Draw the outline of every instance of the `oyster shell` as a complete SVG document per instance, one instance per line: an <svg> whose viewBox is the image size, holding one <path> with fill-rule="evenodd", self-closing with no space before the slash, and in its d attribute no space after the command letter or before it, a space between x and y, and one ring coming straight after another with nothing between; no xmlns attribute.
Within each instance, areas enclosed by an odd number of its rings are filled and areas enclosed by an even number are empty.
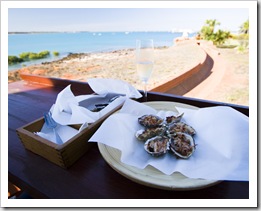
<svg viewBox="0 0 261 211"><path fill-rule="evenodd" d="M144 130L140 130L136 132L136 135L135 135L137 139L141 141L145 141L155 136L163 135L165 133L166 129L166 127L162 126L160 127L152 128L148 128Z"/></svg>
<svg viewBox="0 0 261 211"><path fill-rule="evenodd" d="M161 126L163 123L163 119L158 116L154 115L144 115L138 118L138 122L145 127L150 128Z"/></svg>
<svg viewBox="0 0 261 211"><path fill-rule="evenodd" d="M180 122L182 117L183 117L184 113L182 113L176 116L172 115L174 116L169 116L165 118L166 123L169 124Z"/></svg>
<svg viewBox="0 0 261 211"><path fill-rule="evenodd" d="M187 123L182 122L178 122L170 125L169 126L168 130L169 134L173 134L179 132L186 133L190 135L195 135L196 133L195 129L189 125L185 124Z"/></svg>
<svg viewBox="0 0 261 211"><path fill-rule="evenodd" d="M166 154L168 149L169 149L169 138L165 136L156 136L152 138L147 140L144 145L144 149L150 154L153 156L158 156Z"/></svg>
<svg viewBox="0 0 261 211"><path fill-rule="evenodd" d="M190 157L193 153L195 149L195 146L193 137L185 133L184 133L179 132L172 135L170 141L170 150L177 156L185 159Z"/></svg>

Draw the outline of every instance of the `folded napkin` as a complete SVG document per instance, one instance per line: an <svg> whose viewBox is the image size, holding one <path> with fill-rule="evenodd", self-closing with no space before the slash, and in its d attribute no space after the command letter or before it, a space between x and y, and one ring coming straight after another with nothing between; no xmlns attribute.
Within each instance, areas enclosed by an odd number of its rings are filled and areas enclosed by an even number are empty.
<svg viewBox="0 0 261 211"><path fill-rule="evenodd" d="M108 93L112 93L117 94L124 95L128 98L133 98L137 99L141 97L143 97L142 96L138 90L131 85L121 80L113 79L100 79L94 78L88 80L88 84L89 84L93 91L99 95L107 94Z"/></svg>
<svg viewBox="0 0 261 211"><path fill-rule="evenodd" d="M74 136L83 129L87 127L89 123L93 123L119 106L122 105L127 98L134 98L136 99L142 96L135 88L126 82L114 79L106 79L97 78L93 79L89 79L88 82L91 88L95 93L90 95L82 95L76 96L72 93L71 89L71 85L69 85L58 94L55 103L50 109L53 118L58 124L56 130L61 137L63 142L65 142ZM55 142L55 137L52 129L48 128L44 123L42 130L36 134L54 142ZM108 104L106 107L99 111L93 111L96 104ZM67 125L73 125L78 124L82 125L79 131ZM117 97L116 100L112 98Z"/></svg>
<svg viewBox="0 0 261 211"><path fill-rule="evenodd" d="M100 118L105 115L112 110L123 103L127 98L134 98L136 99L142 96L134 87L127 83L123 81L114 79L109 79L96 78L92 79L89 79L88 82L91 88L97 95L81 95L76 97L71 91L70 86L68 86L58 94L56 101L51 110L53 118L57 122L62 125L77 124L82 124L86 122L91 123L95 122ZM112 97L119 95L119 97L112 102L107 106L99 112L93 112L87 108L92 105L96 102L104 103L108 103ZM81 103L85 105L87 106L82 106Z"/></svg>
<svg viewBox="0 0 261 211"><path fill-rule="evenodd" d="M174 112L168 111L158 111L146 105L127 99L124 104L120 112L110 116L101 126L91 138L89 142L99 142L115 148L121 150L121 162L142 169L149 165L153 166L164 174L169 175L175 172L179 172L190 178L199 178L213 180L233 180L248 181L249 177L248 173L249 169L249 132L248 117L235 110L230 107L222 106L203 108L196 110L178 107L176 108L180 113L185 112L182 120L193 127L197 132L193 139L197 145L194 154L188 159L177 159L173 154L169 153L162 157L153 157L146 152L143 147L143 142L137 140L135 136L136 131L143 128L138 122L137 118L145 114L155 114L162 117L170 116Z"/></svg>

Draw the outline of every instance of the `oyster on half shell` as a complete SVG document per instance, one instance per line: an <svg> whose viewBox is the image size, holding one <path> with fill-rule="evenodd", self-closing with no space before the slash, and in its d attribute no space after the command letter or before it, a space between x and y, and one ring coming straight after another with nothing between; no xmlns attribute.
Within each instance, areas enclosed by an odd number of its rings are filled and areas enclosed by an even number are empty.
<svg viewBox="0 0 261 211"><path fill-rule="evenodd" d="M169 149L169 138L165 136L156 136L152 138L147 140L144 145L144 149L150 154L153 156L157 156L156 157L166 154L168 149Z"/></svg>
<svg viewBox="0 0 261 211"><path fill-rule="evenodd" d="M185 113L181 113L181 114L176 115L178 116L174 116L174 115L166 117L165 120L166 123L169 124L180 122L184 114Z"/></svg>
<svg viewBox="0 0 261 211"><path fill-rule="evenodd" d="M158 127L162 125L164 120L158 116L154 115L144 115L138 118L138 122L143 126L147 128L151 128Z"/></svg>
<svg viewBox="0 0 261 211"><path fill-rule="evenodd" d="M195 145L193 137L185 133L178 132L176 133L171 135L170 142L170 150L177 156L181 158L187 159L188 158L192 155L195 149Z"/></svg>
<svg viewBox="0 0 261 211"><path fill-rule="evenodd" d="M189 125L185 124L187 123L181 122L176 122L178 123L174 123L170 125L169 124L168 130L169 134L173 134L179 132L186 133L190 135L195 135L196 133L195 129Z"/></svg>
<svg viewBox="0 0 261 211"><path fill-rule="evenodd" d="M141 141L145 141L155 136L163 135L165 133L166 129L166 127L165 126L161 126L159 127L151 128L147 128L143 130L142 128L142 130L138 130L135 135L137 139Z"/></svg>

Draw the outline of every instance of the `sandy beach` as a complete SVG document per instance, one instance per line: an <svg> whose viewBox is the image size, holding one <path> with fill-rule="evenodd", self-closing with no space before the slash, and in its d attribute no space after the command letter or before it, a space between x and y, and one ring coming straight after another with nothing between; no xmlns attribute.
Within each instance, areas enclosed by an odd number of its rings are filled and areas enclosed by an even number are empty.
<svg viewBox="0 0 261 211"><path fill-rule="evenodd" d="M41 75L45 76L84 81L88 81L89 78L113 78L123 80L131 84L138 89L143 89L143 86L139 80L136 72L135 57L135 52L132 48L110 52L85 54L73 54L60 60L26 67L19 70L10 71L8 75L8 81L13 82L20 79L19 76L20 73ZM248 105L248 88L249 84L248 79L248 53L238 53L236 49L218 49L210 44L206 44L207 48L212 50L218 57L216 62L222 70L222 75L218 74L212 74L213 77L205 80L205 82L211 80L215 81L215 77L219 77L219 82L213 88L212 93L202 95L201 91L205 89L204 84L193 90L185 95L193 97L219 101L243 105ZM184 73L199 64L203 62L206 57L207 50L197 44L195 40L186 40L178 43L170 47L159 48L155 49L155 61L154 70L148 84L148 90L152 89L167 82L176 77Z"/></svg>

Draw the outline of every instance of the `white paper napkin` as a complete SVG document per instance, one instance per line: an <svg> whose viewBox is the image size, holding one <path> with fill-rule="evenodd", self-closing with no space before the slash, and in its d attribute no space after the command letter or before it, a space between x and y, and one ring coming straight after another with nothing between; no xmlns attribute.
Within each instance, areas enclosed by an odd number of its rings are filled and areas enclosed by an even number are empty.
<svg viewBox="0 0 261 211"><path fill-rule="evenodd" d="M94 122L110 112L117 107L123 104L127 98L140 98L142 95L131 85L123 81L118 80L114 79L104 79L96 78L94 79L89 79L88 82L91 88L96 94L75 96L71 90L71 85L69 85L58 94L55 103L50 109L53 119L60 125L56 129L61 137L63 142L65 142L71 138L79 132L89 124ZM54 142L55 137L52 129L49 129L44 125L41 131L36 134ZM99 112L92 111L91 108L95 108L95 104L100 103L109 104ZM82 126L79 131L72 128L67 125L72 125L75 124L81 124ZM119 97L111 102L110 101L115 96Z"/></svg>
<svg viewBox="0 0 261 211"><path fill-rule="evenodd" d="M131 85L124 81L115 79L98 78L88 79L88 83L92 89L93 90L98 94L101 95L109 93L121 94L126 96L128 98L133 98L137 99L141 97L143 97L142 96L138 90Z"/></svg>
<svg viewBox="0 0 261 211"><path fill-rule="evenodd" d="M164 111L156 111L155 109L131 100L126 100L120 112L109 117L101 126L91 138L89 142L99 142L118 149L121 151L121 162L142 169L149 165L153 166L165 174L169 175L175 172L179 172L190 178L198 178L214 180L233 180L248 181L249 177L248 173L249 169L249 134L248 117L229 107L222 106L205 108L197 110L193 110L185 108L177 108L180 113L184 112L183 121L195 128L197 133L194 137L197 146L193 155L188 159L178 159L170 153L162 157L153 157L146 152L143 147L143 142L139 141L135 138L136 131L143 128L138 123L138 117L147 114L156 114L163 117L171 114Z"/></svg>
<svg viewBox="0 0 261 211"><path fill-rule="evenodd" d="M62 125L77 124L82 124L86 122L91 123L96 121L103 116L124 102L126 98L134 98L136 99L142 96L133 86L123 81L114 79L109 79L96 78L92 79L89 79L88 82L91 88L98 95L86 95L74 96L70 88L70 85L68 86L58 94L56 101L51 110L52 111L52 115L55 121ZM81 102L86 101L85 104L94 99L104 99L104 102L108 102L110 98L107 97L110 93L111 98L113 96L120 95L120 96L99 112L93 112L86 108L80 105Z"/></svg>
<svg viewBox="0 0 261 211"><path fill-rule="evenodd" d="M74 136L79 132L78 130L73 128L69 126L63 125L58 125L55 129L57 133L58 133L61 138L62 142L64 143L70 139ZM56 139L55 135L53 131L53 129L49 128L44 122L44 124L40 132L38 132L34 133L54 143L56 143Z"/></svg>

